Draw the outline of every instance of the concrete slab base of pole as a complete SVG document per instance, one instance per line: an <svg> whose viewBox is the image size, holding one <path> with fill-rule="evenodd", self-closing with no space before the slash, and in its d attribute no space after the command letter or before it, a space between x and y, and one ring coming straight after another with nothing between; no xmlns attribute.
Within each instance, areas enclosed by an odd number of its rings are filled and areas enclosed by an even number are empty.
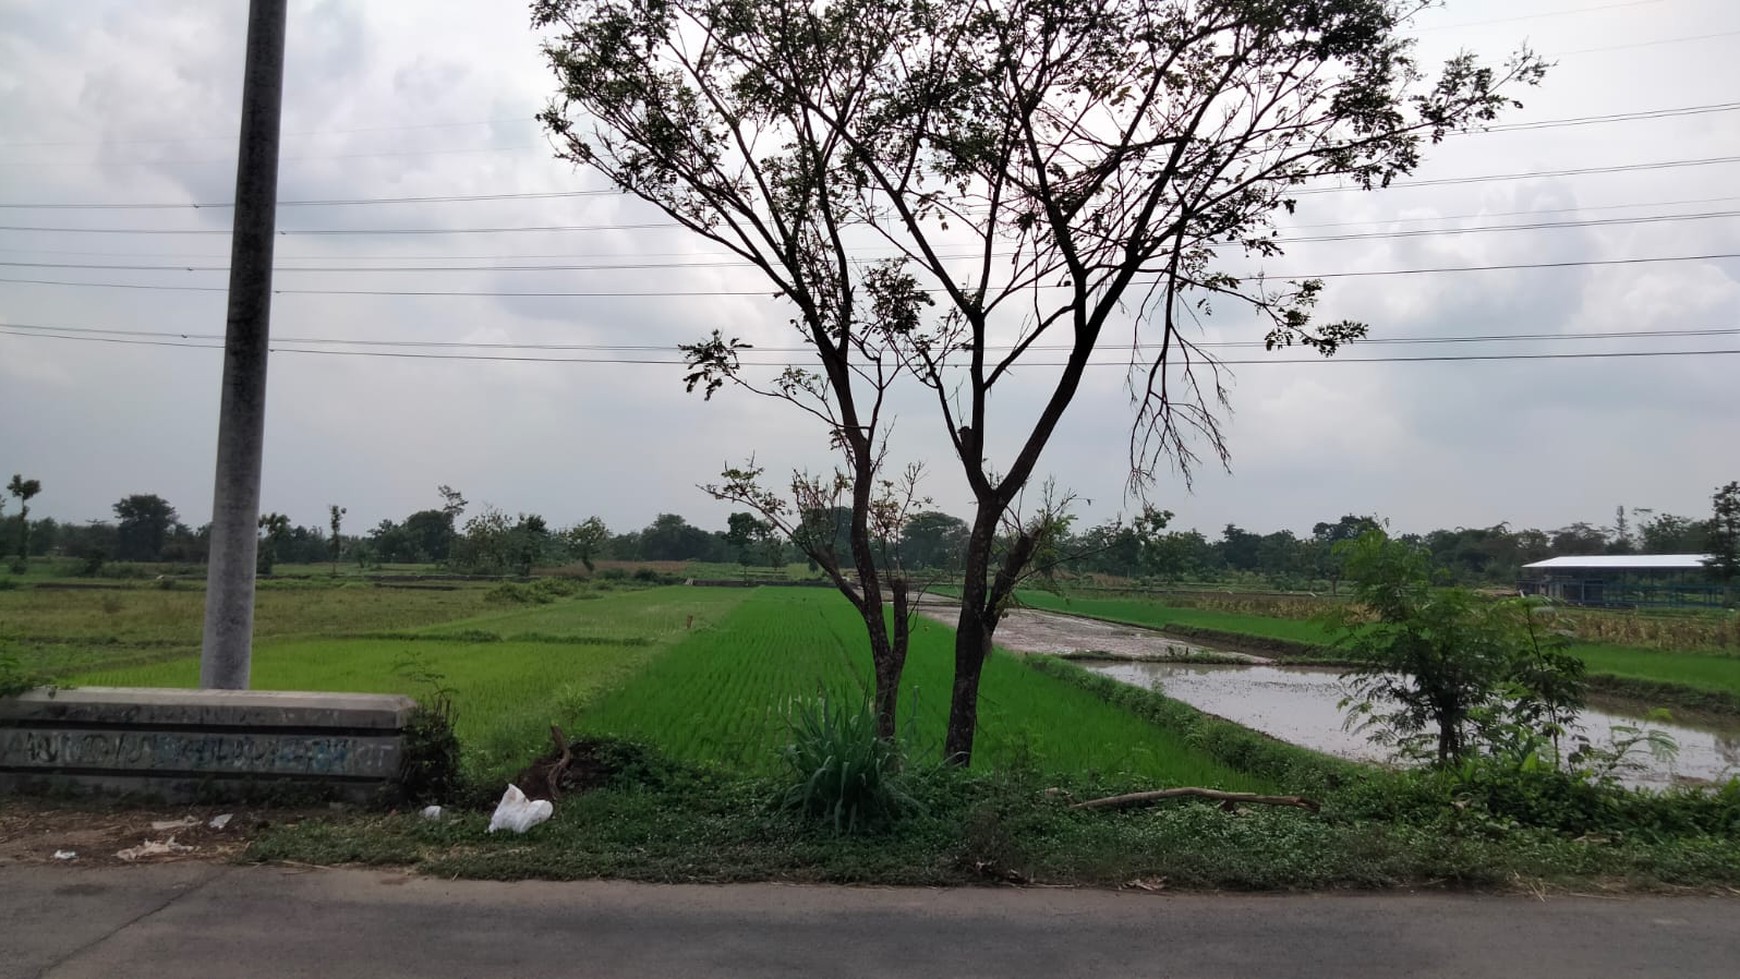
<svg viewBox="0 0 1740 979"><path fill-rule="evenodd" d="M148 799L176 803L207 801L342 801L367 804L388 800L400 776L405 725L416 705L410 698L392 695L91 687L33 691L0 700L0 794L17 793Z"/></svg>

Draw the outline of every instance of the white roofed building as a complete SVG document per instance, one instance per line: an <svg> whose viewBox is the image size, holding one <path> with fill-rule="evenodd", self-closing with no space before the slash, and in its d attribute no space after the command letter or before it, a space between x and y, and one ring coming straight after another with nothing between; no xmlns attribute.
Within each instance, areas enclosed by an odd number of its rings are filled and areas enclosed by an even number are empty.
<svg viewBox="0 0 1740 979"><path fill-rule="evenodd" d="M1707 554L1633 554L1559 557L1523 565L1519 590L1524 594L1538 595L1573 604L1618 607L1720 607L1723 591L1706 569Z"/></svg>

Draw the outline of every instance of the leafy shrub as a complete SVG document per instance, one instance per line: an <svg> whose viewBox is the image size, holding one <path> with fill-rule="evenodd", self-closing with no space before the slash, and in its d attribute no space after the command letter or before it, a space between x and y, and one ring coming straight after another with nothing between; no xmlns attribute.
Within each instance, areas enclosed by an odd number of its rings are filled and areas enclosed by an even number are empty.
<svg viewBox="0 0 1740 979"><path fill-rule="evenodd" d="M394 666L394 673L427 687L427 692L410 715L402 732L402 747L398 791L399 801L412 805L430 803L452 804L466 793L461 764L461 745L455 730L455 712L451 691L443 674L429 665L418 653L412 652Z"/></svg>
<svg viewBox="0 0 1740 979"><path fill-rule="evenodd" d="M49 685L53 682L50 677L26 669L15 654L0 650L0 696L13 696L38 687Z"/></svg>
<svg viewBox="0 0 1740 979"><path fill-rule="evenodd" d="M1334 547L1354 588L1354 605L1333 608L1321 619L1357 664L1345 678L1352 692L1343 702L1351 725L1369 732L1372 742L1396 747L1403 755L1450 767L1479 752L1506 752L1519 758L1560 737L1583 704L1585 663L1564 650L1564 635L1542 628L1541 613L1550 611L1536 600L1521 598L1491 601L1465 588L1434 588L1428 552L1422 547L1390 538L1380 529Z"/></svg>
<svg viewBox="0 0 1740 979"><path fill-rule="evenodd" d="M827 823L839 836L885 828L912 799L900 787L901 757L897 743L877 737L875 709L867 697L858 697L851 706L839 706L846 698L825 693L816 699L792 702L787 719L792 741L780 751L790 782L778 800L781 807Z"/></svg>
<svg viewBox="0 0 1740 979"><path fill-rule="evenodd" d="M461 768L461 746L454 728L454 710L450 699L443 693L422 702L413 710L402 733L402 751L400 768L399 795L403 803L415 805L434 803L453 804L464 792Z"/></svg>

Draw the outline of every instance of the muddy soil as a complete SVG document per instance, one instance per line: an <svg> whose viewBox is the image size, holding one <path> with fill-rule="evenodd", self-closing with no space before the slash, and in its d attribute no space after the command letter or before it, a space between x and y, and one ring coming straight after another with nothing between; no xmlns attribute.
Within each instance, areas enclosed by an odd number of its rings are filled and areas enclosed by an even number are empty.
<svg viewBox="0 0 1740 979"><path fill-rule="evenodd" d="M1187 660L1258 664L1270 662L1264 657L1209 648L1139 627L1028 609L1015 609L1007 613L996 629L996 643L1000 647L1016 652L1131 661L1172 661ZM918 609L923 616L953 628L958 622L959 606L938 602L923 602Z"/></svg>
<svg viewBox="0 0 1740 979"><path fill-rule="evenodd" d="M312 815L331 815L329 810L274 810L237 806L155 806L144 808L108 808L95 803L84 804L13 797L0 801L0 867L24 863L69 863L75 866L110 866L141 863L226 860L245 849L252 838L269 825L300 821ZM173 839L174 846L150 848L147 843L167 844ZM226 814L230 817L214 827L211 821ZM56 858L57 852L74 856Z"/></svg>

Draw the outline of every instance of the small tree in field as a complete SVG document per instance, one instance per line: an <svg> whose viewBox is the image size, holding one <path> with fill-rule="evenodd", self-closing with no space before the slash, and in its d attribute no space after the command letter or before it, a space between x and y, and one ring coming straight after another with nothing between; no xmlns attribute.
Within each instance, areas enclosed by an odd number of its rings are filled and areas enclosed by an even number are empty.
<svg viewBox="0 0 1740 979"><path fill-rule="evenodd" d="M789 305L815 365L766 380L738 357L746 345L718 333L688 349L690 389L734 384L793 401L819 419L839 456L854 546L865 543L886 447L885 395L902 375L928 388L972 496L945 756L963 765L971 760L981 671L1012 593L1051 522L1015 519L1020 500L1097 350L1128 350L1136 420L1127 445L1133 484L1144 487L1167 459L1190 471L1198 435L1225 462L1217 411L1225 395L1216 366L1181 327L1217 304L1254 311L1269 347L1304 344L1327 354L1365 331L1355 323L1314 324L1319 280L1278 283L1227 268L1229 257L1279 254L1273 216L1294 209L1293 187L1333 177L1370 189L1414 170L1424 142L1489 119L1512 102L1504 86L1538 80L1543 64L1525 52L1499 71L1459 54L1427 84L1405 32L1414 0L767 0L534 0L533 24L556 32L543 48L560 90L543 119L565 157L590 166L752 266ZM877 657L884 612L879 571L858 550L850 579L833 575L862 613ZM1005 396L1017 377L1038 395L1037 411Z"/></svg>
<svg viewBox="0 0 1740 979"><path fill-rule="evenodd" d="M339 561L342 554L342 543L341 530L342 520L348 509L332 503L329 507L329 522L331 535L329 545L333 574L337 574Z"/></svg>
<svg viewBox="0 0 1740 979"><path fill-rule="evenodd" d="M1707 535L1707 548L1710 553L1704 564L1712 578L1725 585L1731 603L1734 598L1736 582L1740 582L1740 482L1731 482L1717 489L1712 498L1713 507Z"/></svg>
<svg viewBox="0 0 1740 979"><path fill-rule="evenodd" d="M17 554L20 562L28 561L29 531L28 515L29 509L28 501L41 491L40 481L35 479L24 479L21 474L14 474L7 487L7 492L20 501L20 512L18 518Z"/></svg>
<svg viewBox="0 0 1740 979"><path fill-rule="evenodd" d="M1438 765L1449 765L1481 751L1555 743L1582 704L1584 663L1563 650L1563 642L1537 626L1538 601L1524 598L1489 600L1465 588L1434 588L1426 550L1389 537L1380 529L1335 546L1353 588L1352 604L1332 611L1326 618L1340 645L1362 663L1346 675L1352 692L1342 706L1350 708L1350 723L1372 732L1374 741L1394 746L1407 756L1431 758Z"/></svg>
<svg viewBox="0 0 1740 979"><path fill-rule="evenodd" d="M271 574L275 567L279 547L288 538L291 522L288 516L275 512L261 515L257 522L258 528L264 531L263 545L259 548L257 558L257 572L261 574Z"/></svg>

